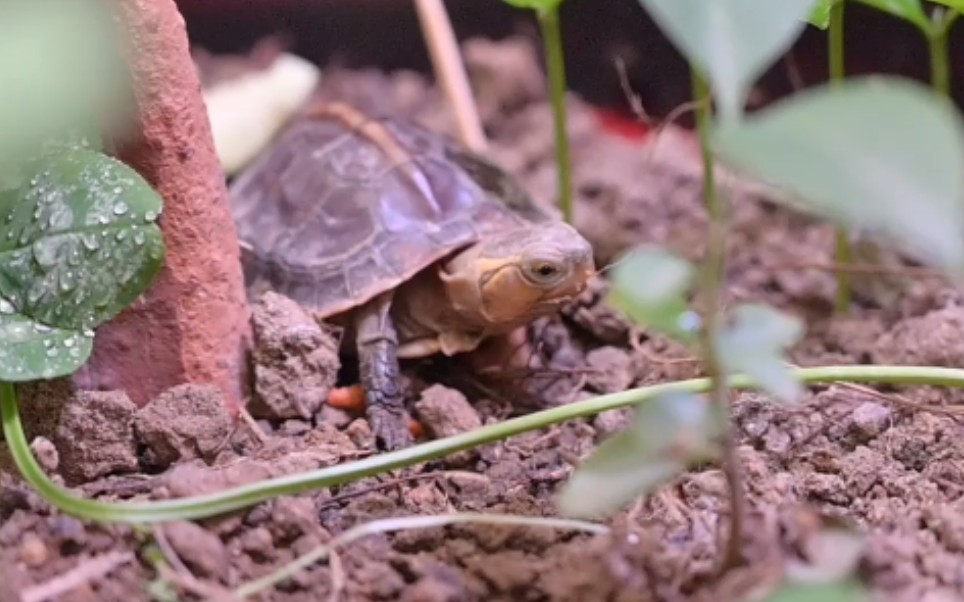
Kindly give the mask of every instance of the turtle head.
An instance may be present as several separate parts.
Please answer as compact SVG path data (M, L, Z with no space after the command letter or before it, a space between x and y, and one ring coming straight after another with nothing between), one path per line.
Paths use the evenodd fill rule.
M561 222L547 222L491 234L451 260L443 267L442 278L446 282L449 299L457 310L473 317L488 329L514 328L540 316L556 311L582 293L595 272L592 247L573 227Z

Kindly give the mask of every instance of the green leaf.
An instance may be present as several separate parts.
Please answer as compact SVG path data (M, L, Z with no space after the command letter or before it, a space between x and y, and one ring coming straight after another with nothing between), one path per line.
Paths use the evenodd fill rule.
M831 9L837 0L817 0L811 12L807 18L807 22L821 29L826 30L829 26L831 14Z
M0 298L0 380L8 382L18 382L35 380L39 378L54 378L71 374L87 361L92 349L93 333L53 328L34 321L22 315L14 313L14 307L7 301Z
M795 197L789 201L847 227L884 235L920 258L955 275L964 274L964 130L956 110L921 84L895 78L866 77L849 79L837 87L823 86L806 91L775 104L741 123L720 123L714 134L713 147L723 161L763 179Z
M719 332L717 344L717 354L725 370L730 374L743 373L755 381L759 387L779 400L788 403L795 401L803 394L803 387L789 370L783 357L784 350L796 344L802 337L804 331L803 322L764 305L747 304L736 307L733 313L733 323Z
M125 126L131 111L127 71L121 53L120 36L107 5L99 2L74 2L70 0L8 0L0 3L0 104L0 166L33 154L50 137L59 137L69 130L91 131L94 123L109 130Z
M593 517L613 513L642 495L649 493L691 465L717 456L719 451L716 439L722 431L723 422L713 406L703 398L684 393L673 393L657 397L636 407L635 420L629 429L610 438L601 444L590 458L579 467L561 492L558 502L561 513L576 517Z
M848 580L843 582L828 584L817 584L813 585L793 583L788 583L776 592L765 598L764 602L864 602L870 599L866 589L858 582L854 580Z
M693 338L698 328L698 315L688 309L686 295L694 280L695 270L690 263L662 248L646 246L636 249L619 261L613 269L612 280L611 303L641 324L679 339L688 340Z
M43 157L36 162L37 171L24 179L16 189L0 190L0 294L10 301L17 312L48 325L75 330L92 328L113 317L137 298L153 279L162 264L164 247L160 230L154 222L162 210L162 199L136 172L113 158L85 149L75 149Z
M929 32L932 26L930 21L924 11L920 0L855 0L857 1L912 23L924 32Z
M561 4L563 0L503 0L505 3L518 8L529 9L536 11L539 14L557 10Z
M750 88L758 77L784 52L789 48L806 26L806 20L813 7L814 0L639 0L664 33L686 57L690 63L706 74L717 96L722 118L735 118L742 114Z

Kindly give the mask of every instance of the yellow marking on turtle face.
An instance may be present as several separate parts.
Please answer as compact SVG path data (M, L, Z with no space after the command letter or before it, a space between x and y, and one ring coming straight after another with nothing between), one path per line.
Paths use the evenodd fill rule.
M550 314L582 293L595 272L591 247L572 227L559 223L540 223L515 231L492 234L449 261L440 272L452 308L467 321L491 334L508 331L524 324L539 316Z

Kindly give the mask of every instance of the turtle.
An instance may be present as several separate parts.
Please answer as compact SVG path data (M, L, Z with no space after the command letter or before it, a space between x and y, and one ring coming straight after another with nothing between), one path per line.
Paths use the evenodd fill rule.
M290 298L321 320L343 327L343 339L359 364L359 380L366 395L366 413L379 449L396 450L412 444L400 379L400 361L442 353L447 356L474 351L485 338L508 333L538 317L553 314L581 294L596 271L590 242L549 208L535 202L519 183L493 161L441 133L434 132L413 121L367 111L340 101L317 101L302 111L230 184L229 193L240 244L245 283L249 296L269 289Z

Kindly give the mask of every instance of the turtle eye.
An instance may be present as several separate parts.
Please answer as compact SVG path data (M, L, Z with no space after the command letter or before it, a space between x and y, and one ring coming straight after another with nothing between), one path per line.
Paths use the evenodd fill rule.
M531 260L523 264L523 273L526 278L532 282L538 284L553 284L562 278L564 274L564 269L559 263L547 260Z

